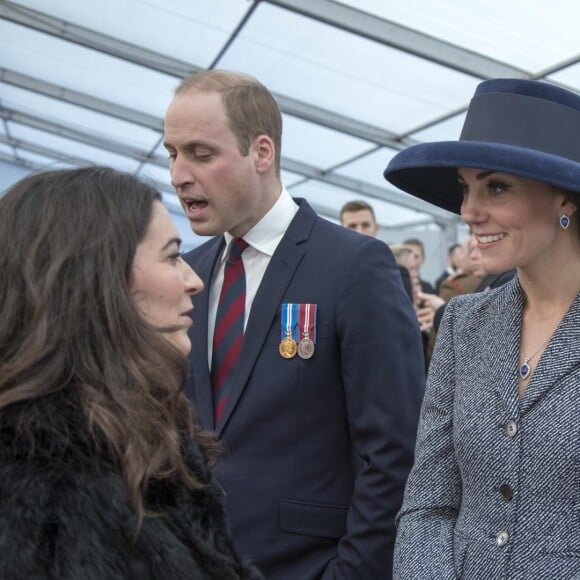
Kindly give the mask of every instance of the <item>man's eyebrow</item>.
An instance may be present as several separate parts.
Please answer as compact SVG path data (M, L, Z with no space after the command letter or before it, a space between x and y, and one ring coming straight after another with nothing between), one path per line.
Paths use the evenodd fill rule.
M181 148L186 149L193 149L198 146L207 147L211 147L211 145L206 142L194 139L181 144ZM167 149L172 148L170 149L175 149L175 145L172 144L166 140L163 141L163 146Z

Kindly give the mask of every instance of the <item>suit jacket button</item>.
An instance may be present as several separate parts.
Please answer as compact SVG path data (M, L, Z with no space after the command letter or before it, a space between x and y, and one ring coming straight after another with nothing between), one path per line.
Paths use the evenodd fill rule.
M500 487L500 492L503 498L507 501L511 501L511 500L513 496L513 491L510 485L503 483Z
M517 434L518 428L516 421L512 420L508 420L505 425L505 432L508 437L513 437Z
M505 531L500 531L496 536L496 542L497 546L502 547L506 545L508 543L509 537L508 533Z

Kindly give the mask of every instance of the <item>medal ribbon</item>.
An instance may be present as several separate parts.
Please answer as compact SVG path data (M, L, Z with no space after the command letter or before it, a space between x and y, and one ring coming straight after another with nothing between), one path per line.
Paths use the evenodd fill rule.
M297 328L298 309L299 305L291 303L282 304L281 315L281 339L290 338L297 340L297 336L295 336Z
M316 329L316 320L317 304L300 304L300 310L299 314L300 316L301 338L308 337L314 343L316 343L316 339L315 335Z

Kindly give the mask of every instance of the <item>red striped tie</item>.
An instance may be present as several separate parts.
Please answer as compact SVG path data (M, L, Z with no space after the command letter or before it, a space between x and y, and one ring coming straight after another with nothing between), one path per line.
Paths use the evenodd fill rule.
M240 353L243 337L243 331L246 289L244 265L241 256L248 245L242 238L235 238L232 242L229 255L224 267L224 278L218 304L213 340L212 371L211 370L214 405L214 420L217 427L227 402L232 388L233 369Z

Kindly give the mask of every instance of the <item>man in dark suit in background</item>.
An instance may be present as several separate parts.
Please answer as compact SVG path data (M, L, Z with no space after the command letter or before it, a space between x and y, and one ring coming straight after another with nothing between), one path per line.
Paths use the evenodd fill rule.
M185 256L209 289L195 300L188 394L196 404L204 428L215 429L226 450L214 473L223 487L233 538L239 551L252 559L270 580L310 580L319 579L384 580L391 577L394 518L402 500L403 488L412 462L418 413L424 386L419 333L413 311L403 289L395 261L383 242L356 234L317 216L305 200L293 200L280 181L281 114L270 92L254 78L225 71L209 71L186 78L178 88L165 118L165 145L169 153L171 178L194 232L214 237ZM243 339L237 334L239 318L243 320Z
M340 217L341 225L347 228L362 234L376 237L379 229L374 211L371 205L363 200L352 200L344 204L340 211Z
M373 207L364 200L352 200L344 204L340 211L340 217L341 225L349 229L365 235L376 237L379 229ZM413 300L413 292L409 270L405 266L398 264L399 273L400 273L405 290L412 302Z

